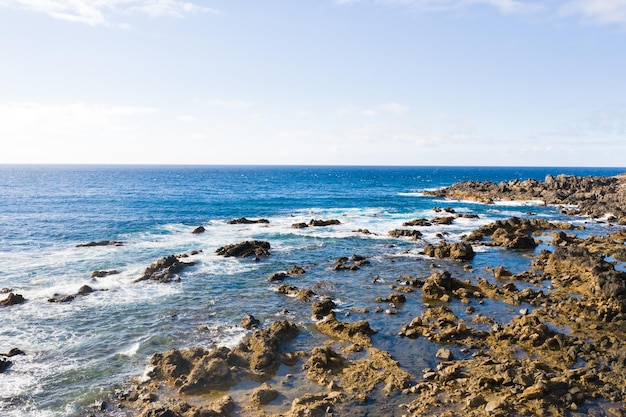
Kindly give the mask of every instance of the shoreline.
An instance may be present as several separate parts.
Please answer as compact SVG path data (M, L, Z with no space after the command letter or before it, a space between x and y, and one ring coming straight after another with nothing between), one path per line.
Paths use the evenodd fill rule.
M315 319L303 330L284 319L260 329L235 348L194 348L153 355L150 381L119 391L96 410L86 410L85 415L155 416L160 415L183 416L314 415L353 415L348 410L366 404L392 408L385 415L526 415L573 415L590 407L602 415L623 416L626 397L626 342L625 323L626 304L625 275L603 259L609 256L625 261L623 250L625 235L622 230L608 237L577 238L561 226L551 229L512 220L484 228L470 240L471 245L496 245L508 250L527 250L538 235L552 239L553 252L537 255L530 270L515 274L500 268L492 271L496 283L476 276L468 283L436 265L431 276L407 280L386 290L389 295L380 299L380 313L357 311L345 318L337 318L331 301L316 296L311 288L284 287L284 294L298 297L300 303L308 303ZM391 321L404 302L420 302L427 306L423 314L403 324L400 340L427 340L437 346L437 367L423 367L422 374L410 373L384 349L377 348L375 332L367 320L352 321L352 316L359 318L381 313ZM600 218L610 212L606 221L626 225L626 214L619 208L624 199L624 175L608 183L603 176L589 191L589 180L559 175L543 183L533 180L526 191L499 190L500 197L530 195L553 190L554 181L570 188L581 184L582 190L558 199L557 205L579 201L595 191L596 203L568 210L567 214ZM469 304L470 299L477 302L503 301L512 305L531 305L505 324L480 314L460 317L447 307L451 303ZM291 341L300 332L316 332L328 336L327 341L307 351L293 349ZM466 198L473 191L485 198L485 183L471 182L459 184ZM457 184L428 194L452 199L461 194ZM285 394L294 381L308 385L314 393ZM432 250L432 262L451 260L441 244ZM550 281L544 290L518 290L517 285ZM277 396L292 398L289 410L277 406L273 402ZM337 266L349 268L362 260L337 261ZM456 262L471 267L471 258L456 257ZM491 183L487 183L488 198L498 195ZM228 396L233 389L240 394ZM274 386L262 385L271 380ZM518 247L520 241L529 247ZM291 387L297 393L303 388Z

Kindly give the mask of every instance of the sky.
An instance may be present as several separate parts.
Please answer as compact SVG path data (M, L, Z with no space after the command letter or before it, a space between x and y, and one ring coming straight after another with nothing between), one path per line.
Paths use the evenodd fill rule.
M414 165L626 167L626 0L131 0L0 0L0 163L127 164Z

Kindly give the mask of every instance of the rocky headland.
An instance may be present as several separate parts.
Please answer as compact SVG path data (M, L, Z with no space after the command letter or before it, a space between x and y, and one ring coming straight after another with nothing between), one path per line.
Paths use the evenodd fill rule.
M153 355L148 380L119 390L97 409L89 409L87 414L149 417L306 416L584 416L626 416L626 274L622 262L626 261L626 232L620 225L626 225L626 179L618 177L584 178L560 175L540 181L465 182L427 193L444 198L477 200L489 204L496 200L541 200L547 204L567 205L563 210L570 215L584 215L619 225L604 235L577 235L580 228L568 223L514 217L478 228L458 242L424 242L416 229L398 229L389 233L393 238L410 237L423 251L417 262L431 263L432 272L418 276L407 275L385 285L375 276L365 291L393 291L390 295L377 297L375 310L353 307L340 316L337 302L317 292L318 288L304 288L282 282L276 291L292 298L311 314L304 324L282 319L262 322L248 314L242 320L242 327L249 330L248 337L232 349L209 345L175 349ZM472 263L481 244L528 256L528 270L514 273L501 265L473 270ZM248 241L219 248L215 253L225 256L269 256L269 242ZM339 257L328 268L334 274L351 274L370 261L363 256ZM176 257L168 257L147 269L145 276L167 276L167 268L180 268ZM296 267L261 278L272 286L276 281L297 280L305 269ZM421 352L429 358L411 357L394 358L389 347L397 345ZM426 227L453 222L454 216L450 220L420 219L405 223L403 227ZM511 317L499 317L489 306L499 303L514 307L519 312ZM418 305L421 313L411 318L398 313L404 305ZM384 321L398 333L380 335L377 327Z

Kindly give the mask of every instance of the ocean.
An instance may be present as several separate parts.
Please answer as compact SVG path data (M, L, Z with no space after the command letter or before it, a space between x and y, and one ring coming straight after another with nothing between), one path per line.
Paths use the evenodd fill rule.
M333 297L341 314L355 308L376 309L375 297L384 297L390 292L388 285L404 275L428 277L433 260L419 253L426 242L436 243L442 235L450 242L482 225L513 216L537 216L552 220L565 220L586 225L585 234L608 226L582 217L565 217L559 208L528 202L502 202L491 205L426 197L421 192L465 180L543 179L547 174L614 175L626 171L622 168L398 167L148 166L0 166L0 287L2 300L10 290L24 296L26 303L0 308L0 354L19 347L26 354L9 358L13 363L0 377L0 415L8 417L41 416L76 416L111 392L145 376L151 355L174 347L235 345L250 333L238 325L247 312L267 324L282 317L295 321L303 331L292 347L305 350L324 343L325 337L311 329L310 305L281 295L267 276L295 265L305 268L305 275L289 278L289 283ZM393 318L372 313L357 319L367 319L377 332L373 345L390 351L406 370L416 375L430 364L437 347L422 341L407 341L395 337L399 329L424 309L420 302L406 303ZM456 213L478 213L479 219L457 219L453 224L417 228L425 235L418 241L389 237L388 231L400 228L406 220L439 216L434 207L452 207ZM175 282L135 281L147 266L166 256L199 251L188 258L196 264L183 270ZM515 273L528 269L530 259L522 254L491 247L476 247L477 255L471 262L475 272L503 264ZM250 239L265 240L271 243L271 256L259 261L216 256L216 248ZM367 257L370 263L357 271L333 271L334 259L355 254ZM504 321L520 308L494 302L482 307L498 314ZM291 225L313 219L339 219L338 225L297 229ZM52 297L76 294L83 284L97 290L64 303L48 302ZM461 277L468 273L457 263L437 259L436 263ZM231 225L226 222L240 217L268 219L266 224ZM105 240L123 242L119 245L78 247L77 245ZM115 274L92 279L92 271L117 270ZM191 233L198 225L207 229L203 234ZM467 306L452 304L451 309L462 312Z

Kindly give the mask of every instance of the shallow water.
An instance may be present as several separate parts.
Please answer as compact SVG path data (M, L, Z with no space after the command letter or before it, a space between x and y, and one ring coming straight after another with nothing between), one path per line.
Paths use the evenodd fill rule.
M327 338L311 330L310 305L276 293L277 284L266 281L270 274L299 264L308 271L302 276L288 278L285 282L303 288L315 287L316 294L331 296L338 304L338 317L344 320L367 319L378 332L373 338L375 346L389 351L409 371L419 376L422 369L432 365L436 347L424 342L396 338L397 331L425 309L419 290L409 294L394 316L376 312L376 297L384 298L393 291L388 286L405 275L424 278L432 273L432 263L462 279L492 278L485 268L503 265L515 273L527 269L531 260L523 254L478 246L472 272L465 271L462 264L426 258L419 254L426 242L436 243L440 232L451 242L469 231L498 219L529 215L565 221L558 208L508 203L489 206L461 201L448 201L424 196L419 192L467 179L499 181L530 178L543 179L546 174L611 175L624 171L619 169L508 168L272 167L161 167L1 166L0 175L0 288L11 288L28 300L25 304L1 309L0 353L17 346L28 354L12 358L13 366L0 377L0 414L4 416L71 416L112 389L142 376L152 354L174 347L181 348L197 344L235 346L247 333L236 325L244 314L249 312L267 324L279 318L294 320L303 329L292 348L306 350L323 343ZM459 219L449 226L418 227L425 234L422 241L389 238L387 232L414 218L446 215L432 210L436 206L480 214L480 219ZM197 263L180 274L181 281L164 284L149 282L134 283L146 267L163 256L203 250L189 259ZM214 252L217 247L250 239L268 240L273 254L260 262L218 257ZM332 271L335 258L354 254L368 257L371 263L356 271ZM516 314L520 307L487 301L483 306L472 302L478 312L495 313L504 321ZM100 290L65 304L51 304L47 300L57 294L75 294L84 283ZM341 225L295 229L290 225L312 219L340 219ZM269 219L270 224L227 225L225 221L241 217ZM75 247L80 243L105 240L123 241L123 246ZM91 271L113 269L121 273L92 280ZM455 302L451 307L456 314L464 318L466 305ZM587 222L588 230L602 230L606 225ZM352 308L367 308L370 312L345 314ZM190 234L200 224L207 229L204 234ZM353 232L358 229L369 229L371 236Z

